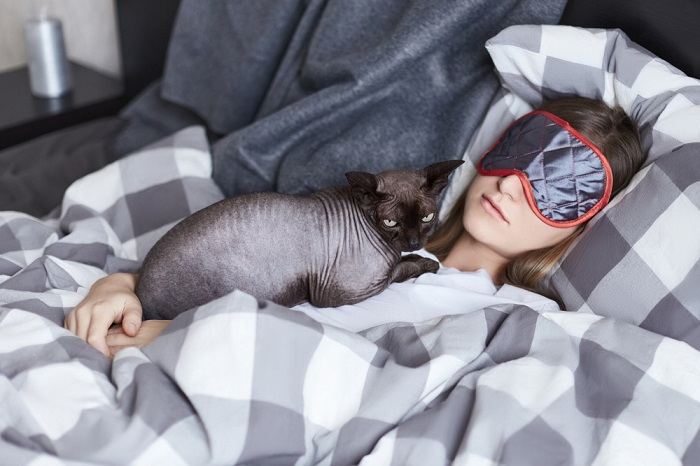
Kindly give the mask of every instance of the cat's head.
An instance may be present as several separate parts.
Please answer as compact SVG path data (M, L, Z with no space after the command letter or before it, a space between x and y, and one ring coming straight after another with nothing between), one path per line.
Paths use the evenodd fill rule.
M353 197L384 238L398 251L413 251L423 248L437 223L437 201L448 180L449 174L465 161L461 160L449 160L432 164L420 170L397 170L385 171L377 174L355 171L344 173L350 184Z

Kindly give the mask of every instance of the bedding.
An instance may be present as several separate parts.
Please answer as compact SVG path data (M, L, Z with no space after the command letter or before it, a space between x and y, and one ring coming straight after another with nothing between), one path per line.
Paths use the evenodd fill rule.
M123 121L116 117L107 117L94 120L50 133L15 146L0 150L0 211L11 210L25 212L37 217L45 216L60 203L67 187L75 180L104 166L117 158L111 148L111 140L118 135L123 127Z
M549 277L549 287L561 297L566 310L613 317L688 343L695 349L700 349L700 162L700 80L689 76L632 41L619 29L582 28L558 25L516 25L507 28L485 42L502 86L464 154L465 163L456 170L445 191L440 213L442 217L474 175L476 161L508 124L548 99L576 95L604 100L608 105L619 104L638 125L647 159L628 186L589 221L583 232L560 259Z
M67 189L61 206L42 219L11 211L0 212L0 457L5 464L327 464L419 464L579 464L692 465L700 463L700 352L683 342L641 328L623 320L585 313L538 309L519 303L497 303L421 322L391 322L355 332L312 319L304 313L236 291L179 315L156 340L144 348L125 348L111 360L62 327L63 316L79 302L96 279L114 271L134 271L152 244L179 220L223 197L211 175L211 157L202 127L191 127L76 181Z
M507 303L522 304L541 311L556 311L560 309L556 302L542 295L508 284L504 284L497 287L486 270L482 268L472 272L463 272L455 268L443 266L436 256L424 249L401 253L404 255L413 253L435 260L441 265L437 273L426 273L402 282L394 282L380 293L355 304L324 308L314 306L308 302L296 305L291 308L303 312L317 321L355 332L391 322L408 322L417 323L444 316L470 312L489 306Z
M169 45L163 78L132 103L123 115L131 122L116 140L119 150L133 148L139 143L193 124L204 124L212 133L213 178L227 197L248 192L269 191L305 195L318 189L346 183L344 172L355 170L375 172L403 167L419 169L432 163L459 158L499 86L483 42L511 24L557 23L567 0L500 0L497 7L491 0L454 1L450 0L417 1L393 0L362 2L343 0L229 0L225 2L181 1Z

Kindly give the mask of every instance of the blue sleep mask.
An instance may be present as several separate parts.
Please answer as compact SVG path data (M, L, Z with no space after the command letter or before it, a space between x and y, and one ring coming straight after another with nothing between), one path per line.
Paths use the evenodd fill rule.
M536 110L526 114L515 120L485 154L479 160L476 167L479 174L490 176L506 176L512 174L518 175L531 208L541 220L551 226L564 228L584 223L604 207L610 200L613 182L612 172L608 161L601 151L588 139L577 131L566 121L547 111Z

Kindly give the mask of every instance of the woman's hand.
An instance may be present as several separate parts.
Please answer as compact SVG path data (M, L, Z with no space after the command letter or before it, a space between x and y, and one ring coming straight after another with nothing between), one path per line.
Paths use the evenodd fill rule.
M150 343L170 324L171 320L146 320L143 321L137 334L133 336L126 334L121 326L115 326L109 329L106 338L106 342L109 348L110 357L114 357L116 352L126 347L135 346L142 347Z
M109 349L105 339L109 328L114 322L119 323L127 335L136 336L141 325L142 313L141 303L134 292L138 275L129 273L115 273L97 280L92 286L88 294L65 318L64 326L104 354L109 357Z

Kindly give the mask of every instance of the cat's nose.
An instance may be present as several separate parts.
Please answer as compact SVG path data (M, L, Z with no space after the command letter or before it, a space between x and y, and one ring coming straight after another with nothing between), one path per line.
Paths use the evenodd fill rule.
M413 239L409 241L409 246L411 250L416 250L420 249L420 243L418 240L414 239Z

